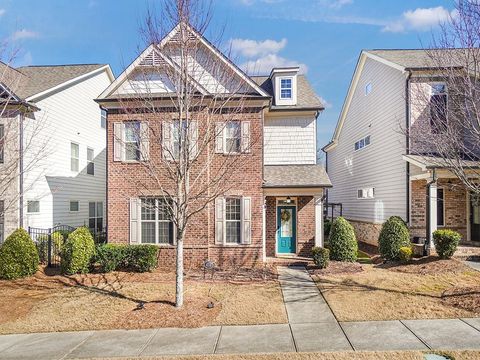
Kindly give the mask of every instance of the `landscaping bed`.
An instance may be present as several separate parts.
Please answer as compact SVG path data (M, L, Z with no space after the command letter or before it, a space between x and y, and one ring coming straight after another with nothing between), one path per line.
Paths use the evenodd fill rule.
M174 273L157 271L150 273L114 272L106 274L91 274L64 276L54 273L48 273L51 269L43 269L31 277L12 281L0 281L0 334L17 333L111 329L132 329L162 327L193 327L217 325L286 323L287 319L280 289L274 269L246 270L237 270L233 272L218 272L204 276L203 272L191 272L186 275L185 286L185 305L180 309L174 308L175 292ZM208 303L213 303L214 308L207 308Z
M480 315L480 274L454 259L443 260L433 257L420 259L415 259L406 264L402 264L398 262L390 262L378 264L338 263L332 262L327 269L311 271L322 293L335 314L339 321L393 320L402 319L452 318L461 317L474 317Z

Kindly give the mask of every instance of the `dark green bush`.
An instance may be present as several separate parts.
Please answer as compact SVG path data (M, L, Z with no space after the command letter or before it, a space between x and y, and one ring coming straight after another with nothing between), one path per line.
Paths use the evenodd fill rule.
M452 230L444 229L442 230L438 230L433 233L433 238L436 251L440 258L445 259L451 258L454 254L461 239L461 235L457 232Z
M334 221L331 228L329 240L330 260L355 262L357 259L358 246L352 225L342 217L337 217Z
M327 237L329 236L331 228L332 222L330 220L326 219L324 223L324 236Z
M136 245L126 246L125 251L125 266L130 269L137 272L146 272L154 270L158 264L158 260L157 260L159 248L155 245L148 245Z
M404 221L400 217L396 216L392 216L383 224L378 241L379 245L379 251L382 257L388 260L395 260L399 259L400 248L405 247L411 247L409 231Z
M48 260L48 234L42 234L37 237L36 240L37 249L39 254L40 262L45 264ZM53 243L52 250L52 256L59 256L64 242L64 235L59 231L57 231L51 234Z
M411 260L412 259L413 251L411 247L401 247L399 250L399 260L403 262L407 262Z
M62 273L66 274L87 273L89 270L92 258L95 252L95 247L94 242L89 230L85 227L80 227L70 234L61 251L61 269Z
M327 268L329 260L329 256L330 254L329 249L318 247L314 247L313 246L312 251L313 260L316 266L320 267L322 269Z
M109 244L100 244L102 245L97 245L95 255L95 263L99 265L100 271L105 272L110 272L121 268L126 266L126 262L125 258L127 246L123 245Z
M39 263L39 258L36 246L28 234L24 229L17 229L8 237L0 248L0 278L5 279L15 279L33 275L37 271Z

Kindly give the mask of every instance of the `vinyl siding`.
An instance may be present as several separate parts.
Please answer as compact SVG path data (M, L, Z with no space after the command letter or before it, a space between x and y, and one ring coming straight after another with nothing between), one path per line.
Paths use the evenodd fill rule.
M328 173L334 187L328 191L328 202L343 203L343 213L346 218L353 220L381 223L391 216L396 214L406 219L406 165L402 157L406 148L405 136L401 133L405 125L405 89L406 77L402 72L376 61L367 58L342 129L338 139L338 145L328 152L327 159ZM357 199L357 189L375 187L375 199ZM367 136L371 135L371 145L355 152L355 142ZM372 92L365 96L365 85L372 83Z
M266 117L264 125L264 165L308 164L316 164L316 120L314 115L308 116Z
M105 160L106 130L101 128L101 114L99 106L93 100L111 83L105 71L97 75L58 92L38 102L37 106L42 110L35 114L36 121L42 124L41 128L36 138L37 149L33 149L25 156L34 156L40 151L45 154L32 171L27 172L26 181L25 206L28 200L40 200L40 214L26 214L26 226L43 227L51 227L58 224L65 224L75 226L88 224L88 201L101 201L105 203L105 187L106 171ZM71 172L71 142L79 144L79 172ZM94 149L95 176L87 175L87 147ZM78 200L80 204L80 211L75 213L69 211L69 200ZM38 149L44 146L44 150Z

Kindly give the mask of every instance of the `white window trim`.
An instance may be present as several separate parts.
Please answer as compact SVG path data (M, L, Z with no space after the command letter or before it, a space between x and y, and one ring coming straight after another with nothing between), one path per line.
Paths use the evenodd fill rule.
M78 200L69 200L68 204L69 206L69 212L72 213L79 213L80 211L80 201ZM77 202L78 204L78 210L76 211L71 210L71 203L73 202Z
M122 140L123 146L122 150L123 152L122 156L123 160L122 162L127 163L140 163L142 158L140 146L141 146L141 142L137 139L137 143L139 155L139 159L127 159L126 157L127 151L126 130L128 122L129 123L138 123L140 133L141 121L137 120L129 120L127 121L122 122L123 127L122 136ZM128 143L133 143L133 141L128 141Z
M231 195L233 196L225 196L224 198L223 205L224 209L223 230L223 245L226 246L235 246L244 245L243 242L243 212L244 208L243 203L243 196L237 196ZM226 210L226 203L228 198L232 198L239 199L240 201L240 235L239 242L232 243L228 242L227 243L226 235L227 231L226 230L227 218L226 220L227 215ZM238 222L238 220L227 220L230 222Z
M430 102L431 100L433 95L435 95L433 91L433 87L436 85L443 85L445 88L446 104L446 120L448 125L448 118L449 110L448 112L449 106L449 102L448 87L446 82L438 81L436 82L431 82L427 83L430 85Z
M86 174L90 176L95 176L95 160L94 162L95 156L95 152L94 148L90 147L87 147L87 163ZM88 165L91 163L93 163L93 167L94 169L93 174L89 174L88 171ZM88 160L88 154L89 150L91 150L93 154L92 159L93 160Z
M242 149L242 122L239 120L234 120L227 122L223 128L223 143L224 155L239 155L243 154ZM240 148L238 152L231 152L227 151L227 124L230 123L238 123L239 125L239 134Z
M90 225L89 222L91 218L96 218L94 219L102 218L102 231L104 227L105 229L105 202L102 200L88 200L87 205L88 203L87 214L88 222L88 226L86 227L90 228L89 225ZM95 203L95 217L90 217L90 203ZM98 216L97 208L97 204L99 203L102 203L102 217ZM94 224L97 225L97 222Z
M355 141L354 146L354 151L356 152L366 148L370 146L371 144L371 135L366 135L365 137L358 139L360 140ZM357 149L355 147L356 143L357 143L363 140L364 142L364 146ZM365 140L369 137L370 137L369 144L367 145L365 145Z
M369 82L365 84L364 91L364 95L367 96L373 91L373 85L371 81L369 81Z
M31 215L35 215L40 214L41 210L40 204L40 200L37 200L31 199L26 201L27 208L26 213ZM37 212L30 212L28 209L28 203L30 202L38 202L39 204L39 211Z
M294 96L293 92L294 84L294 80L292 76L281 76L283 77L279 77L279 99L282 100L293 100ZM289 97L283 97L282 94L282 80L290 80L290 88L291 96Z
M70 141L70 171L74 173L76 173L80 172L80 167L81 169L80 162L80 144L74 141ZM78 157L76 158L73 157L72 150L72 144L76 145L78 148ZM75 159L78 161L78 169L76 170L72 170L72 160Z
M357 199L362 200L368 200L375 199L375 187L364 187L366 188L361 188L357 189ZM371 196L368 195L369 190L372 190L373 195ZM359 191L363 191L362 192L362 197L359 197L358 195ZM363 196L365 193L366 195L367 196Z
M155 220L143 220L141 211L142 209L142 200L145 198L140 198L139 205L138 213L139 217L139 233L138 235L139 239L138 244L142 245L154 245L162 247L172 247L176 246L176 227L173 221L163 220L159 220L158 201L161 197L153 197L155 200ZM173 230L173 239L172 243L168 242L169 243L159 243L159 228L157 225L158 222L170 222L174 225L172 226ZM153 222L155 225L155 243L142 243L142 222Z

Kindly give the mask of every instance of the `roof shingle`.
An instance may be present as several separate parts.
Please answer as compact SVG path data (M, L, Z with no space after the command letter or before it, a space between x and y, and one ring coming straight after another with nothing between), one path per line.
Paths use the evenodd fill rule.
M264 183L263 187L268 188L278 188L283 187L287 188L318 187L331 187L332 185L330 180L323 166L316 164L314 165L268 165L264 166Z

